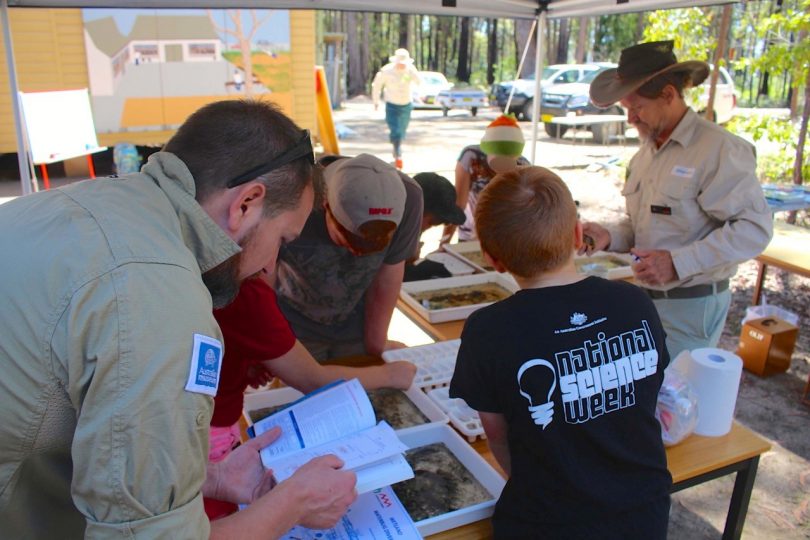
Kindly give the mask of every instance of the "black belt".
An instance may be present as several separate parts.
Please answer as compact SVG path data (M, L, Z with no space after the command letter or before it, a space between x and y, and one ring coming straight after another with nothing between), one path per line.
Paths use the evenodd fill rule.
M678 287L668 290L657 290L642 288L652 299L684 299L705 297L719 293L728 290L729 286L729 279L725 279L711 284L707 284L688 287Z

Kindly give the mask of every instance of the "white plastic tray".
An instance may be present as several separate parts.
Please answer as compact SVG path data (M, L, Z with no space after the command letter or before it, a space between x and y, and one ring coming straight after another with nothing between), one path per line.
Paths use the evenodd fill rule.
M290 387L283 387L245 395L244 408L244 417L248 425L253 425L249 413L254 410L288 404L302 397L302 393ZM447 415L416 386L413 386L407 390L403 391L408 398L428 419L428 423L437 423L446 424L449 420Z
M416 448L435 443L444 443L447 447L484 487L493 496L490 500L438 516L416 522L417 528L424 537L487 518L491 516L494 510L494 506L505 485L505 479L452 429L445 424L429 424L396 431L399 439L410 448Z
M480 264L468 258L468 254L475 252L481 252L480 241L468 241L452 244L448 244L443 247L445 251L458 258L467 264L475 268L480 273L492 272L493 268L487 268Z
M382 358L387 362L392 362L402 360L408 361L416 365L417 369L412 385L421 388L431 388L448 384L452 377L460 344L460 339L456 339L406 348L389 350L382 353Z
M475 441L478 437L485 438L485 433L478 412L468 406L464 400L459 398L449 398L449 386L445 386L433 389L427 392L428 397L440 407L448 416L451 424L471 442Z
M514 292L518 290L516 283L503 275L495 272L447 278L443 278L409 282L403 283L400 292L401 298L425 319L432 323L466 319L473 312L492 303L485 303L440 309L427 309L419 302L413 298L412 294L433 290L444 289L487 283L495 283L510 291Z
M599 251L588 256L583 254L575 256L575 264L577 264L580 273L591 275L598 275L607 279L616 280L629 278L633 276L632 268L631 267L633 260L630 254ZM613 262L624 265L617 268L604 269L600 268L598 264L599 260L605 258ZM579 267L580 264L593 265L589 268L587 267Z

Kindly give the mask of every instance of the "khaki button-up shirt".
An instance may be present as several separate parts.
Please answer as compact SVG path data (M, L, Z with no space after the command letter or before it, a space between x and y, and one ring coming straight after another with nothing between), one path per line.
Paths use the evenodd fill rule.
M652 142L645 143L628 165L628 176L622 193L626 200L627 218L615 226L608 227L611 237L610 251L626 252L632 247L643 249L662 249L670 251L679 280L657 288L662 289L711 283L733 276L739 263L759 255L767 246L772 235L772 217L756 175L756 160L753 145L699 116L690 108L664 145L657 149Z
M209 423L213 405L211 396L184 390L189 374L195 333L222 340L201 275L240 251L194 200L195 184L186 166L173 154L157 153L150 157L142 172L119 179L94 180L17 199L0 206L0 294L2 338L0 342L0 533L4 538L75 538L80 537L207 538L209 530L200 492L206 471Z

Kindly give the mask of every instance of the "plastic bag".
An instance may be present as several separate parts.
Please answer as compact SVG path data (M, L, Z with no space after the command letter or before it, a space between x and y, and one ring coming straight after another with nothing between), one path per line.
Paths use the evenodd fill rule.
M679 371L675 369L665 369L663 385L659 391L655 415L661 425L663 443L667 446L675 445L683 440L693 432L698 420L698 410L697 397L694 393L686 377Z
M762 304L746 308L746 314L743 319L741 324L745 324L748 320L770 317L778 318L795 326L799 326L799 315L775 305L768 304L763 296Z

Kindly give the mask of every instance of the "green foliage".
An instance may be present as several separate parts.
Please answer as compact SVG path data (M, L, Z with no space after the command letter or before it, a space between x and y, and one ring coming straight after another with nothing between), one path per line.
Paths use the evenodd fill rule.
M799 0L795 5L784 5L782 11L763 18L755 27L756 34L760 39L767 40L768 46L758 57L742 58L736 64L741 67L749 67L774 73L789 73L791 77L791 86L795 89L802 88L806 83L810 66L810 40L806 37L810 29L810 0ZM804 39L798 39L802 32L806 33Z
M790 183L795 160L800 123L783 117L775 117L767 115L751 115L746 117L737 116L727 126L729 130L757 144L758 151L757 162L757 175L762 183ZM803 166L803 178L810 178L810 163L806 162ZM810 153L810 141L806 140L804 154Z
M600 16L596 25L593 47L593 57L595 61L607 61L618 62L621 50L635 44L637 40L637 30L639 19L643 14L634 13L621 15L608 15ZM572 31L572 40L577 36Z
M713 29L715 14L715 9L694 7L685 9L665 10L652 11L647 14L647 22L643 35L643 41L649 41L674 40L674 51L679 60L695 60L710 61L710 52L714 51L716 42Z

